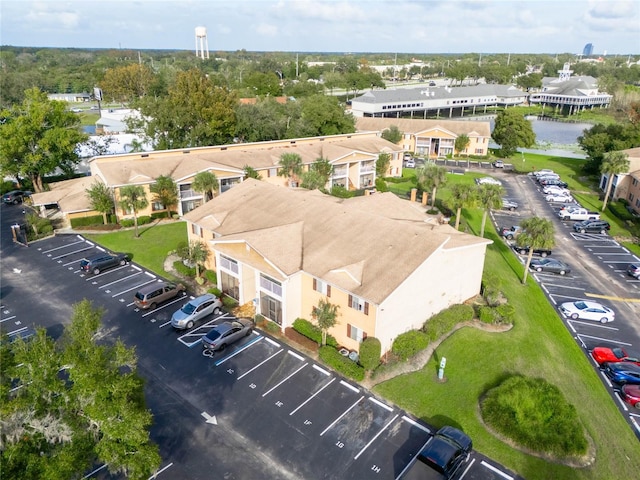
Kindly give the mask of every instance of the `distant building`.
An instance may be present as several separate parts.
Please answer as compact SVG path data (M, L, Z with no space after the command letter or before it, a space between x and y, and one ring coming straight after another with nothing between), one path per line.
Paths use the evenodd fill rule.
M591 43L587 43L584 47L583 51L583 55L586 56L591 56L593 53L593 44Z
M76 102L87 102L91 100L91 95L88 93L54 93L46 95L49 100L53 100L71 102L75 103Z

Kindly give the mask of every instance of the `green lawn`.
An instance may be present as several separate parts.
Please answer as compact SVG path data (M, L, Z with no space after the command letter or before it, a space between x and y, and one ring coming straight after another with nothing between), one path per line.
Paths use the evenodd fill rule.
M170 276L163 268L164 261L171 250L175 250L179 242L188 242L186 224L187 223L181 221L173 223L139 227L140 237L136 239L134 229L129 229L110 233L86 235L86 237L102 245L112 251L128 253L135 262L162 276Z
M618 410L590 363L536 283L530 277L526 286L521 285L523 267L491 227L487 226L487 236L495 241L489 248L485 264L485 278L499 279L500 287L518 313L514 328L509 333L487 333L468 328L458 331L440 346L432 359L422 371L399 377L376 387L375 391L428 422L438 426L446 424L458 425L471 435L478 450L504 464L528 479L592 479L636 477L640 463L640 444ZM489 433L480 419L478 400L489 389L514 373L543 378L559 387L570 403L574 404L587 433L595 447L595 461L590 467L574 468L550 462L515 450ZM590 180L581 176L580 167L582 161L537 155L526 155L524 165L534 164L536 169L551 168L569 183L570 188L583 192L577 196L589 208L599 211L602 205L597 195L590 193ZM446 203L451 185L460 182L471 183L475 177L483 175L474 172L462 176L450 175L446 186L438 190L437 197ZM477 235L482 212L476 209L464 212L463 220ZM437 367L441 357L447 357L446 383L437 382ZM603 216L612 222L612 230L624 233L622 222L608 213Z

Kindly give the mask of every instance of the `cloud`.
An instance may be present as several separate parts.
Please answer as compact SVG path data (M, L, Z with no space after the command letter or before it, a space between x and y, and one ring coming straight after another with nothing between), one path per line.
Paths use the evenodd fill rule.
M37 2L33 4L32 8L28 11L25 17L32 24L48 27L60 26L67 30L75 28L80 25L80 14L76 11L66 9L64 5L56 3Z
M279 28L275 25L273 25L265 23L260 23L256 28L256 32L261 35L267 36L274 37L278 36Z

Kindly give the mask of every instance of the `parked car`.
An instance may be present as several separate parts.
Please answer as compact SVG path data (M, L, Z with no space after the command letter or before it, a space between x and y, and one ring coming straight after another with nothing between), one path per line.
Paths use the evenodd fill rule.
M613 363L618 362L631 362L640 365L640 359L629 357L627 351L620 347L609 348L607 347L596 347L590 352L595 361L600 365L602 365L607 362Z
M536 178L539 184L540 183L550 180L559 180L560 178L558 174L552 173L554 174L548 174L540 176L537 176Z
M595 233L606 234L610 228L610 224L606 221L602 220L586 220L584 221L578 222L573 225L574 230L579 233L586 233L591 232Z
M552 174L555 175L555 173L553 170L549 169L543 169L532 172L531 175L537 178L540 177L547 175L547 176Z
M502 201L502 208L506 210L513 211L514 211L519 207L518 203L514 201L509 199L503 198Z
M128 255L123 253L116 253L102 252L82 259L80 262L80 266L83 271L92 273L96 275L107 269L117 266L123 266L127 264L129 260Z
M545 177L541 179L539 183L544 186L556 186L562 188L567 188L568 184L565 182L559 179L547 177Z
M409 158L404 161L404 166L407 168L415 168L416 166L415 160L413 158Z
M551 202L566 203L573 202L574 200L570 193L563 193L556 192L546 195L545 199L547 202Z
M627 269L627 274L632 277L638 279L640 279L640 264L630 264Z
M498 160L494 161L493 164L492 164L494 168L499 168L503 169L504 167L504 162L502 160Z
M227 321L213 327L202 339L202 344L204 349L209 350L222 351L228 346L234 343L240 339L249 335L253 332L254 325L252 321L247 319L237 319L233 321Z
M213 294L205 294L187 302L178 310L172 315L171 324L175 329L191 329L195 323L199 322L211 314L219 315L222 305L221 300Z
M480 178L476 178L476 182L478 185L487 184L498 185L502 186L502 182L492 177L484 177Z
M445 426L438 430L436 434L428 441L426 445L419 453L416 461L409 472L410 478L419 478L423 479L440 478L449 479L453 478L460 469L464 462L469 459L472 448L472 440L465 434L461 431L451 426ZM439 475L436 478L436 471Z
M74 113L81 113L82 111L82 109L75 107L73 108L71 108L70 111Z
M502 227L500 231L501 236L507 239L511 240L513 239L520 234L523 230L521 226L515 225L514 226L508 227Z
M624 401L637 409L640 409L640 385L631 384L627 384L622 386L621 391L621 396Z
M143 287L134 294L134 302L137 307L143 309L149 309L153 310L160 304L174 298L183 292L185 289L184 285L171 282L157 282Z
M545 258L553 253L551 249L535 248L533 250L533 254ZM514 245L513 247L516 252L521 255L528 255L530 249L529 246L522 246Z
M616 362L614 363L605 363L603 370L605 374L612 382L623 385L626 384L633 384L637 385L640 384L640 366L634 363L628 362Z
M570 189L569 191L568 189L558 186L553 185L543 186L542 192L547 195L556 193L568 195L571 195Z
M30 191L15 190L8 192L3 195L2 199L5 204L13 204L15 205L23 202L25 197L29 197L32 193Z
M615 312L611 309L599 303L591 301L581 300L580 301L561 303L560 310L564 315L572 319L581 319L598 321L601 323L606 323L614 321L615 317Z
M571 272L571 268L567 264L561 261L556 259L546 258L533 258L530 263L529 268L537 272L550 272L559 274L564 275Z

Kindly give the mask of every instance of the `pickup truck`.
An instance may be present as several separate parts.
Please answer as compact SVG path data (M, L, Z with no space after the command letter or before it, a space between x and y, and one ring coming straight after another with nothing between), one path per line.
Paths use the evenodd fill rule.
M586 220L596 220L601 218L598 212L589 211L584 208L572 208L570 209L562 209L558 212L558 216L563 220L581 221Z
M418 454L416 460L401 475L401 480L423 480L450 479L454 477L462 465L469 460L472 447L472 440L461 431L453 427L445 426L440 429L427 443Z

